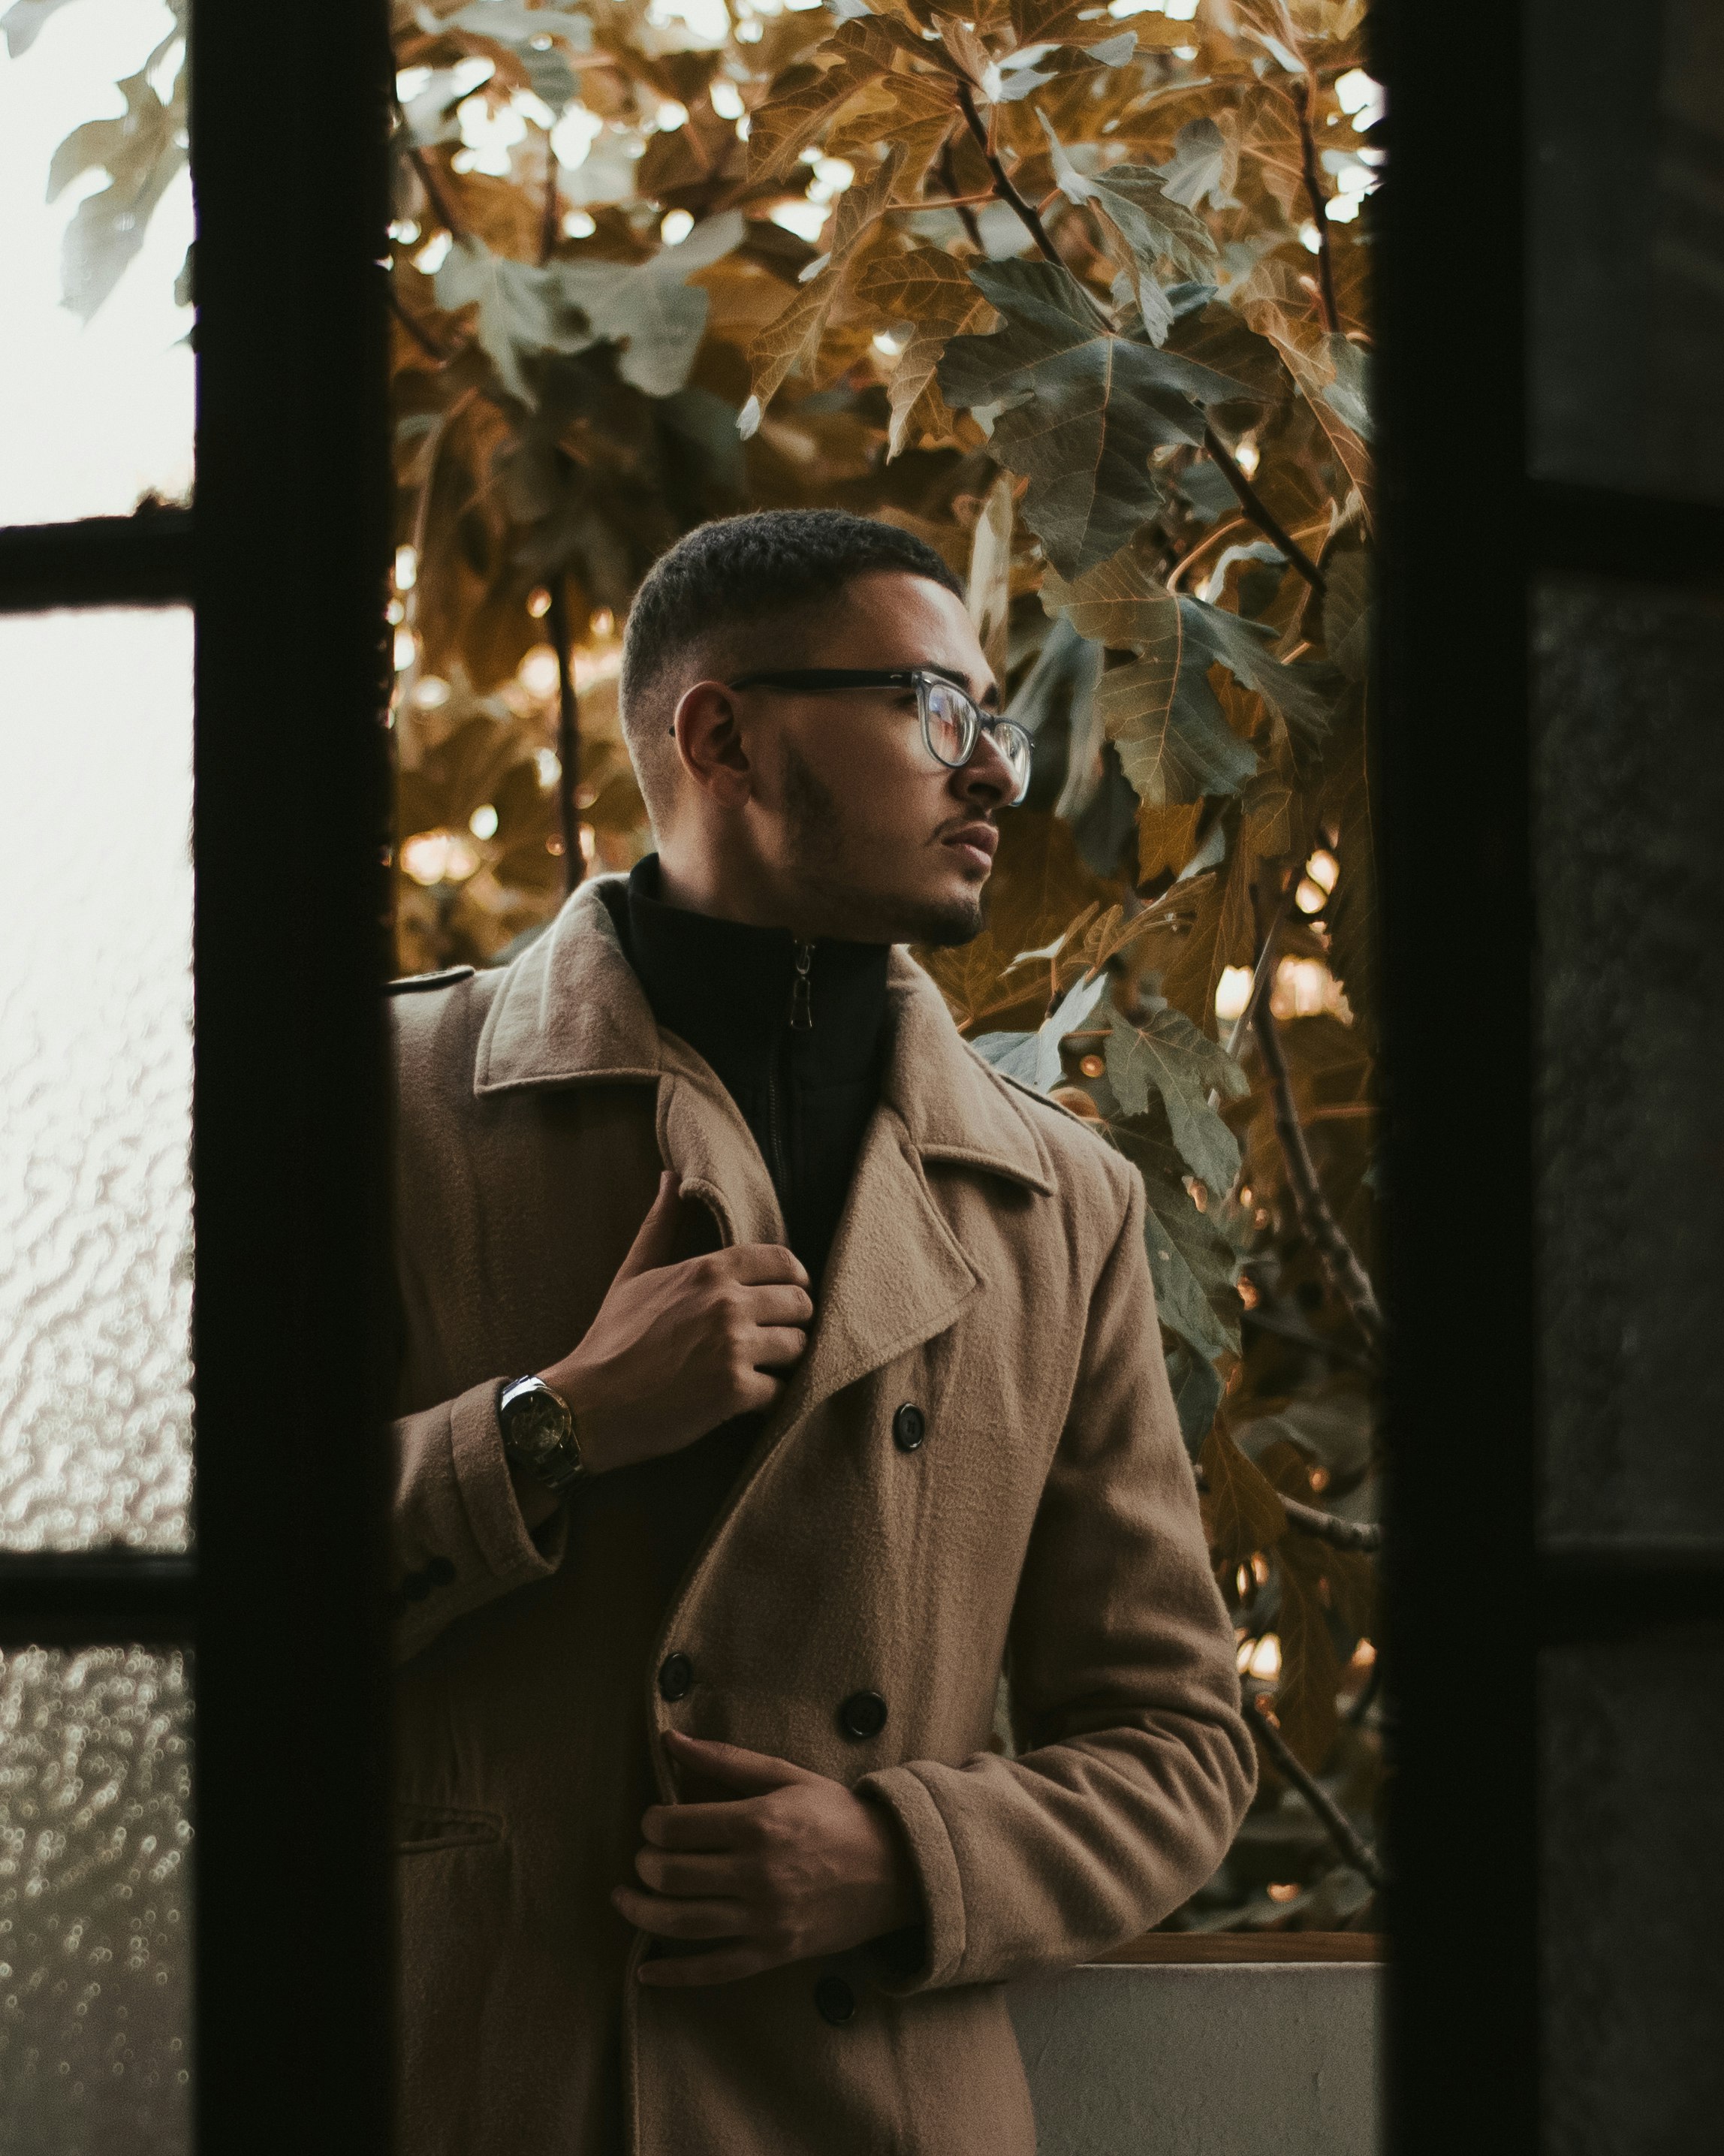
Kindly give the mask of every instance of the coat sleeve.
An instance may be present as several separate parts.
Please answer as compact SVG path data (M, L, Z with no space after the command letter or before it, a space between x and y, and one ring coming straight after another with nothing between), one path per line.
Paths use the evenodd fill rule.
M887 1804L904 1832L922 1892L925 1924L874 1943L868 1958L880 1989L895 1996L1066 1968L1122 1944L1153 1927L1213 1874L1255 1787L1255 1751L1241 1713L1233 1631L1210 1569L1195 1489L1165 1372L1144 1242L1145 1194L1134 1174L1121 1229L1095 1283L1068 1418L1045 1483L1014 1601L1007 1661L1018 1756L979 1753L960 1765L917 1760L861 1777L855 1793Z
M395 1659L404 1663L426 1647L449 1623L506 1593L551 1576L562 1560L567 1542L567 1510L561 1507L534 1534L521 1513L504 1449L496 1401L500 1380L487 1380L439 1404L402 1414L392 1424L391 1565Z

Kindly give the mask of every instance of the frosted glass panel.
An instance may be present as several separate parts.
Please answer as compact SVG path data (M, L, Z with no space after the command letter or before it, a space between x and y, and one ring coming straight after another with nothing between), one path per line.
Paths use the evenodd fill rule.
M11 2156L181 2156L191 2143L190 1692L182 1657L108 1646L75 1653L27 1650L0 1656L0 2146Z
M177 609L0 619L0 1548L78 1548L115 1542L156 1549L184 1548L189 1476L191 1216L187 1157L191 1089L191 617Z
M1 9L7 49L0 56L0 524L49 521L98 513L128 513L146 491L177 501L190 490L194 361L185 339L192 313L175 295L193 226L180 83L182 47L174 16L159 0L25 0Z

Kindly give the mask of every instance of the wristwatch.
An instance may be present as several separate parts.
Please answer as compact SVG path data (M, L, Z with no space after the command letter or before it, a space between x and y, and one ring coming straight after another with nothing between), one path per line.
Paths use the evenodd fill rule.
M497 1405L505 1455L511 1463L522 1468L559 1500L590 1472L581 1457L573 1412L562 1395L536 1376L526 1376L500 1386Z

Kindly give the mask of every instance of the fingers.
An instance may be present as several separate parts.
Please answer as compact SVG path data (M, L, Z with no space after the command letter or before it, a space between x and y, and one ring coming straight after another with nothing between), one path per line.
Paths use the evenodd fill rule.
M616 1276L618 1281L668 1265L671 1260L679 1220L680 1201L679 1180L674 1170L662 1173L657 1194Z
M789 1249L777 1245L752 1244L737 1245L716 1254L713 1262L723 1269L731 1279L748 1286L790 1283L806 1291L811 1284L806 1270Z
M813 1303L805 1290L794 1285L747 1287L737 1291L741 1306L755 1324L764 1327L786 1325L805 1327L813 1318Z
M788 1327L756 1327L749 1351L752 1363L755 1369L783 1368L798 1360L806 1350L806 1336L801 1330Z
M738 1799L711 1802L652 1805L642 1814L641 1830L647 1841L657 1848L681 1852L716 1854L757 1848L760 1842L758 1799Z
M753 1922L743 1903L730 1899L688 1900L661 1896L624 1885L612 1889L612 1902L629 1922L658 1936L679 1938L737 1938L747 1933Z

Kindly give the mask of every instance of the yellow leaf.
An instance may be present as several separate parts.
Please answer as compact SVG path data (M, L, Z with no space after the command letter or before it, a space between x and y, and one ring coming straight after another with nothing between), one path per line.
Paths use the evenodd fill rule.
M748 147L749 177L755 184L784 176L832 114L892 65L895 44L869 18L847 22L815 58L830 54L837 64L821 71L811 64L792 69L782 80L783 86L754 110L750 121Z
M988 490L973 531L967 583L968 612L996 682L1003 685L1006 674L1006 647L1009 610L1013 521L1013 487L1009 475L998 475Z
M1280 1496L1263 1473L1241 1450L1221 1423L1215 1423L1205 1438L1198 1460L1207 1483L1202 1505L1213 1558L1217 1564L1238 1565L1280 1540L1286 1532L1286 1517Z
M934 376L948 338L963 332L983 332L992 323L994 313L957 259L931 248L916 248L913 252L871 263L858 278L858 295L876 306L889 323L909 320L915 326L911 339L900 357L889 388L892 418L888 445L889 459L923 434L945 434L951 431L952 419Z
M745 438L753 433L767 405L790 372L807 366L818 349L829 315L856 253L890 201L902 151L895 150L865 180L859 179L841 198L834 216L833 248L826 264L811 283L799 290L784 310L760 331L749 347L754 393L737 424Z

